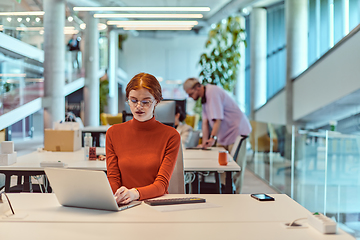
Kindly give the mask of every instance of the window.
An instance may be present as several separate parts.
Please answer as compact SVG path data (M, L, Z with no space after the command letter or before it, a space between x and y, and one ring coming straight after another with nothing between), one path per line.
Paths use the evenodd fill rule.
M267 91L266 98L267 100L274 96L278 92L285 87L286 79L286 46L285 23L285 19L284 4L280 4L267 9Z

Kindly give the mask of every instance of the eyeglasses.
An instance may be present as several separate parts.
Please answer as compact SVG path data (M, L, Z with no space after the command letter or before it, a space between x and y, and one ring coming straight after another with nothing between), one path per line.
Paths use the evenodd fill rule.
M140 103L140 106L145 108L149 108L153 102L153 100L143 100L139 101L141 100L132 99L128 99L127 102L130 105L134 107L135 107L139 104L137 103Z
M196 90L195 88L191 88L191 90L192 90L190 94L189 92L187 93L189 97L191 97L195 94Z

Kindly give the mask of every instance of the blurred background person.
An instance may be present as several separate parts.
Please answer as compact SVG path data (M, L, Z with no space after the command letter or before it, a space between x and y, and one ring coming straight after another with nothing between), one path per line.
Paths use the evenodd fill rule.
M175 118L175 127L176 129L179 133L181 137L181 141L183 146L183 149L187 148L192 136L192 132L193 130L191 126L187 125L184 121L186 117L186 113L185 113L180 105L177 105L176 107Z
M80 69L79 53L80 49L80 40L82 39L75 34L73 34L71 39L69 41L67 45L68 46L68 50L70 51L72 56L72 60L73 68L76 69L74 68Z

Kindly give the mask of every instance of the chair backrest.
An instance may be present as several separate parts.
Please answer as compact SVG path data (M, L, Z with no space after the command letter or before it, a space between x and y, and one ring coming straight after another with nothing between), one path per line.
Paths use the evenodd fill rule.
M236 161L237 163L241 168L240 176L235 179L236 192L237 194L241 193L241 191L243 183L244 176L246 165L246 147L247 137L242 137L240 141L239 148L239 150L237 154Z
M237 137L231 150L230 155L234 158L232 159L236 159L240 148L240 144L241 140L243 137L240 135L238 136Z
M106 117L107 122L109 125L118 124L116 123L120 123L124 122L122 120L122 113L118 113L118 114L114 116L115 115L108 114Z
M185 120L184 120L186 124L191 126L194 130L197 130L198 128L198 124L200 119L200 115L196 113L195 115L186 115L186 116Z
M130 118L131 120L133 116L132 113L128 113L124 110L122 113L122 121L125 122L129 120ZM131 117L129 118L127 120L127 117Z
M185 121L185 123L193 128L195 127L195 115L186 115L186 117L184 121Z
M105 113L101 113L100 116L101 124L104 125L108 125L106 116L108 115Z
M189 141L186 145L187 148L192 147L196 147L199 143L200 135L201 131L192 131L192 133Z
M168 190L169 194L184 194L185 192L184 172L183 155L182 144L180 144L180 147L176 163L172 176L170 180Z

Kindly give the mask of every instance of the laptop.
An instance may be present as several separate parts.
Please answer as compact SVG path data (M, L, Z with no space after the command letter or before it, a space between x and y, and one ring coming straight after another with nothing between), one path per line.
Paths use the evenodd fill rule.
M134 201L125 205L118 205L114 197L109 183L105 173L102 171L85 170L75 169L53 168L45 168L44 170L48 178L53 191L61 205L69 207L74 207L94 209L116 211L124 210L141 204L141 201Z

